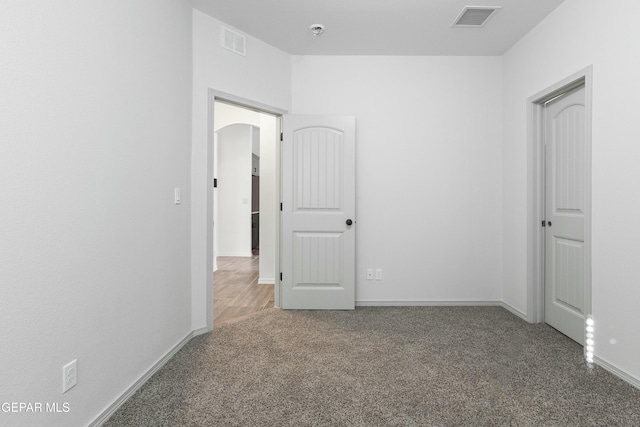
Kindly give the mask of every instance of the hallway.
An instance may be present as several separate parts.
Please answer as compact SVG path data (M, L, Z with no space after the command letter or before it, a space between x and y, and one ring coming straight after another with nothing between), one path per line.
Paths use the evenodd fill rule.
M274 306L274 284L258 284L259 270L259 253L251 257L217 257L217 264L218 268L214 273L214 328L230 320L245 316Z

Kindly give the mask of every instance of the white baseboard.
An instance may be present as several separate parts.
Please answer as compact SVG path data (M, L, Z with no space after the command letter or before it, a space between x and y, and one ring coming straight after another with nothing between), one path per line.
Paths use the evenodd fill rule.
M207 327L203 327L193 331L192 334L193 337L204 334L210 332L208 328Z
M223 252L215 254L218 257L252 257L254 253L250 252L237 252L221 253Z
M360 300L355 302L355 306L501 306L501 301L477 301L455 300L380 300Z
M438 306L498 306L503 308L526 321L528 321L526 314L502 301L482 300L478 301L458 300L360 300L355 302L355 306Z
M640 379L637 378L628 373L612 364L596 356L595 355L594 360L595 364L601 367L609 372L639 389L640 389Z
M117 410L161 368L186 344L194 337L195 332L191 332L186 336L172 348L160 359L145 373L136 381L121 395L98 416L88 427L98 427L105 423Z
M525 321L531 323L528 319L526 314L519 310L504 302L500 302L500 306L515 315L519 317Z
M258 280L258 284L275 284L275 278L259 278Z

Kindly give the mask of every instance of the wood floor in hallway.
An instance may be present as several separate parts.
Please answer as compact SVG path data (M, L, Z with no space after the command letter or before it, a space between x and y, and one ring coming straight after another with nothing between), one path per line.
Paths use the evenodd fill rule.
M217 257L217 269L214 274L214 328L230 320L263 310L274 306L274 284L258 284L259 270L259 254L251 257Z

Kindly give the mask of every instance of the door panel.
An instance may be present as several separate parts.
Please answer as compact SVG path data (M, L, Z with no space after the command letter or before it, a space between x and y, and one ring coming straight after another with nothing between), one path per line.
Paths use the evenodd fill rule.
M584 247L585 233L586 174L585 91L583 87L574 90L546 106L545 118L546 170L546 196L545 299L545 322L576 341L583 344L584 338L586 255Z
M580 317L584 315L584 276L583 272L584 266L584 243L579 241L565 239L554 237L555 245L554 253L555 265L555 288L554 303L560 304L564 308L573 312Z
M294 165L296 178L294 182L295 202L297 211L319 209L339 211L342 207L343 165L342 161L344 146L343 133L330 129L315 127L299 130L294 133L293 146L295 160Z
M342 242L342 233L309 233L295 232L294 236L293 247L294 261L293 266L293 284L294 288L342 289L340 274L342 270L341 261L344 257Z
M355 304L355 121L354 117L332 116L283 116L282 168L283 204L281 219L282 239L281 269L282 273L282 309L353 309ZM349 218L354 222L351 226L345 224Z

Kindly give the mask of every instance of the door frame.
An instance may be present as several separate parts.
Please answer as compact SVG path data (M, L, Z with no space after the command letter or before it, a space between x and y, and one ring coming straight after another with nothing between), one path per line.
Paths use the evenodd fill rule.
M213 309L213 287L214 283L213 276L213 214L214 210L213 201L213 147L215 131L214 114L216 101L222 102L258 112L274 115L277 122L277 132L281 132L281 116L288 113L288 111L255 101L224 92L209 88L207 104L207 152L206 195L207 217L206 232L207 236L206 255L206 283L203 284L206 290L206 319L208 332L213 331L214 316ZM275 192L276 198L276 207L280 202L281 193L280 154L280 144L276 142L276 188ZM275 245L275 261L274 272L279 272L280 256L280 223L276 220ZM280 282L275 279L274 288L274 307L280 307Z
M592 314L591 279L591 207L592 175L591 171L592 141L592 64L527 99L527 249L527 320L532 323L544 323L545 289L545 234L541 222L545 217L545 166L544 123L544 103L571 89L584 85L585 89L586 157L585 241L585 317Z

